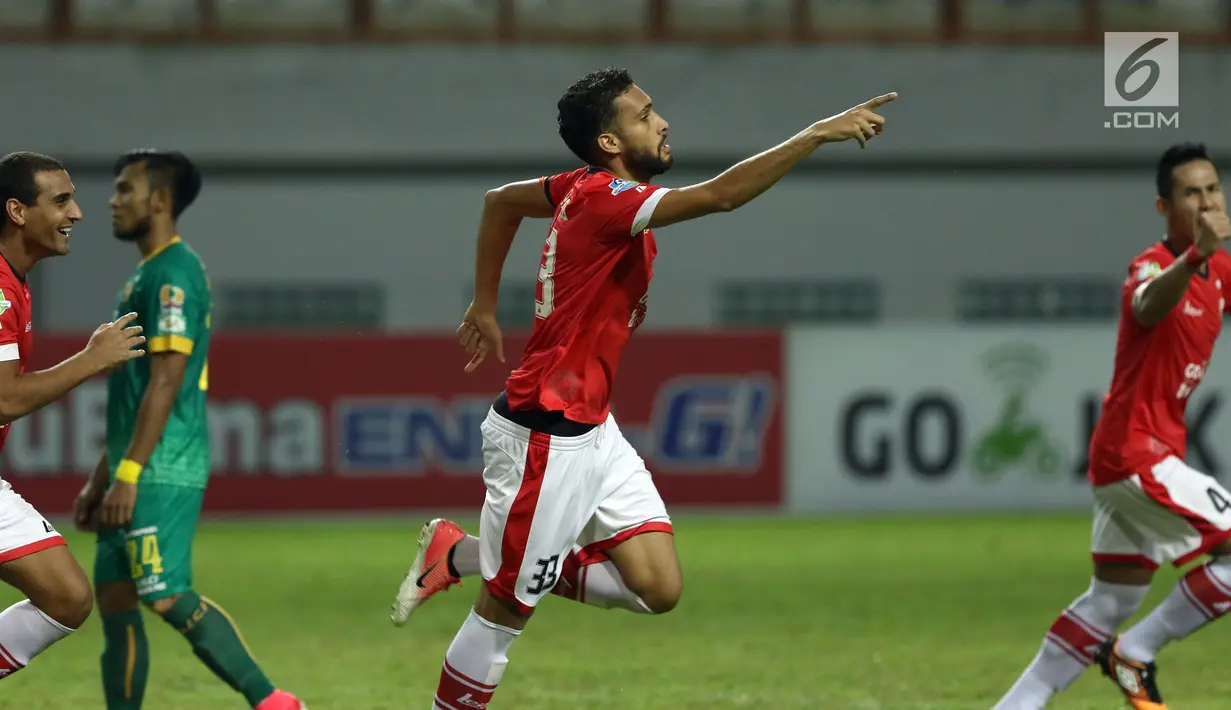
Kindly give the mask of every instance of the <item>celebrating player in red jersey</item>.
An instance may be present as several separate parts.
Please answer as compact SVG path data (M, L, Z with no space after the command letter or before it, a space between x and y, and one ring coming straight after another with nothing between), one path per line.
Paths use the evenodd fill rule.
M400 625L421 602L467 575L481 574L484 580L477 603L447 652L433 708L452 710L487 707L507 663L506 653L544 594L550 593L604 608L618 607L644 613L665 613L676 605L683 586L669 516L646 467L610 416L609 399L623 346L644 318L656 244L651 229L737 208L764 192L822 144L854 138L862 145L881 132L885 120L872 110L897 97L889 93L811 126L775 148L741 162L710 181L672 190L648 182L672 166L666 122L654 109L650 99L622 69L590 73L568 89L558 103L559 133L570 150L589 165L567 173L503 186L487 193L479 231L474 298L457 332L471 359L465 370L472 371L491 353L504 360L495 307L504 258L523 217L553 217L539 267L534 328L522 359L482 425L487 493L481 514L479 538L469 537L451 521L433 520L421 530L418 554L394 603L393 620Z
M1090 587L1055 620L1033 662L995 710L1034 710L1044 707L1051 696L1069 686L1087 666L1096 663L1119 687L1132 706L1140 710L1166 710L1155 683L1155 656L1166 643L1183 638L1231 609L1231 495L1213 478L1185 466L1186 430L1184 415L1186 403L1205 373L1231 299L1231 258L1220 246L1231 234L1219 174L1202 145L1184 144L1167 149L1157 166L1157 209L1167 220L1167 236L1132 260L1124 287L1113 378L1091 441L1089 475L1095 498L1092 544L1094 574ZM1170 562L1178 567L1207 553L1213 559L1189 571L1168 597L1143 620L1118 637L1117 629L1137 611L1161 562Z
M47 370L26 373L25 365L32 348L31 299L25 275L42 258L66 254L72 225L82 218L70 177L58 160L34 153L22 152L0 157L0 201L5 209L0 229L0 384L0 449L7 437L10 423L52 402L96 374L144 353L133 348L145 341L140 328L128 326L135 313L99 327L82 352ZM92 610L92 593L88 579L54 528L4 480L0 480L0 579L17 588L29 598L0 612L0 679L25 667L33 657L80 626Z

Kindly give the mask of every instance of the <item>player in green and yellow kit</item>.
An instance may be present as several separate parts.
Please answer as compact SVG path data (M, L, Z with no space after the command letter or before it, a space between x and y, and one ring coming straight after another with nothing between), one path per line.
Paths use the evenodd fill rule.
M74 505L79 526L98 530L94 591L106 638L101 663L107 710L139 710L142 701L150 663L140 607L141 602L186 636L199 660L259 710L304 710L296 697L275 689L252 658L233 621L216 603L199 595L192 586L191 547L210 470L210 446L206 405L211 296L206 269L194 250L179 238L176 221L200 192L201 178L197 168L180 152L133 151L116 162L115 193L110 201L116 238L136 244L143 258L119 295L118 312L135 311L147 337L148 358L129 362L110 373L108 381L106 452Z

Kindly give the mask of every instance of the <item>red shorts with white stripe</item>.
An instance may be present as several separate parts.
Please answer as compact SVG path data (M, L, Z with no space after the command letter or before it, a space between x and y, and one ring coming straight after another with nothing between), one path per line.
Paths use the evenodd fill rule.
M1204 554L1217 545L1231 538L1231 494L1214 478L1189 467L1176 456L1167 456L1148 468L1120 481L1094 488L1095 505L1092 538L1092 555L1096 562L1134 564L1154 569L1167 561L1179 567Z
M7 482L0 480L0 565L54 546L67 544L51 524L32 506L13 490Z
M574 550L583 565L606 559L605 551L636 535L648 532L672 532L670 517L643 461L622 434L612 416L583 436L556 437L524 428L490 410L482 426L486 495L480 518L480 569L491 595L514 604L526 614L555 586L565 557Z

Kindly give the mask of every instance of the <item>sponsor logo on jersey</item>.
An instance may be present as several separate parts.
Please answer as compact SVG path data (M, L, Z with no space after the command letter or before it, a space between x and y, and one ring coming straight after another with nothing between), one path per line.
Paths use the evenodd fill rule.
M159 332L167 334L182 334L187 331L186 324L186 320L182 314L164 312L159 319L158 324Z
M615 178L609 185L613 196L637 187L639 182L619 178Z

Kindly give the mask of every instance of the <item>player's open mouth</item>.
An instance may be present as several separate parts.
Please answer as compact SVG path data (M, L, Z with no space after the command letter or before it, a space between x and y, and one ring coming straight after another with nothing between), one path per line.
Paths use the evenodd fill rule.
M66 227L62 227L57 230L60 234L66 237L70 236L72 230L72 226L68 226Z

